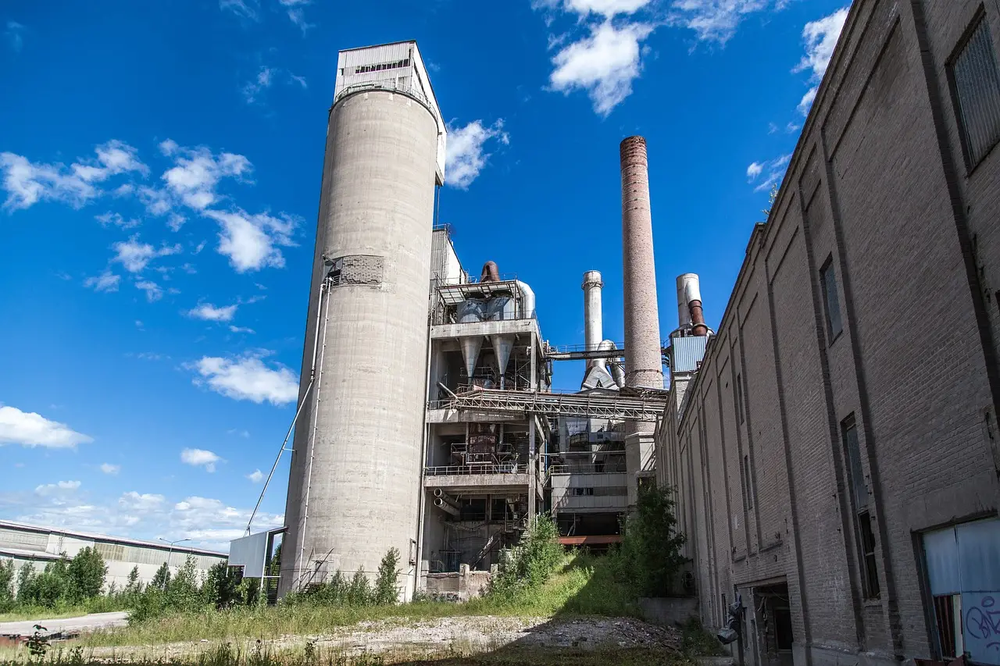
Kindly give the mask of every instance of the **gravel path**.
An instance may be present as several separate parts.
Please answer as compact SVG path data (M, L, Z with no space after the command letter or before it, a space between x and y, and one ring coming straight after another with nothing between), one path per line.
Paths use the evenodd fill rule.
M317 651L350 654L370 653L420 655L453 654L469 655L506 648L527 647L534 649L612 649L649 648L677 651L681 637L677 630L650 625L636 619L592 617L572 618L516 618L484 616L443 618L423 621L400 619L360 623L333 633L315 636L286 636L265 642L262 647L275 652L303 651L310 642ZM218 642L199 641L155 646L95 648L92 656L97 659L148 658L172 659L186 657L217 648ZM254 640L231 646L244 652L256 649Z

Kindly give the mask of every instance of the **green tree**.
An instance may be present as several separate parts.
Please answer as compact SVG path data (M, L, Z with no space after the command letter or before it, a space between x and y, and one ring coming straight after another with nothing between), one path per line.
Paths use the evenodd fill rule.
M102 557L96 548L86 547L77 553L67 567L68 597L70 601L79 602L98 596L104 584L107 568Z
M385 554L380 563L376 580L374 594L376 604L389 605L397 603L399 594L398 585L400 554L397 548L393 547Z
M158 569L154 575L149 587L154 587L161 590L166 590L171 580L171 573L168 565L165 561Z
M27 605L30 596L34 581L37 575L35 568L31 563L27 562L22 565L17 574L16 597L18 604L23 605Z
M200 593L195 558L189 554L184 564L170 581L167 587L167 602L170 607L181 609L191 609L200 605Z
M347 600L350 605L359 606L370 605L373 599L373 593L370 582L362 567L355 574L350 583L347 593Z
M685 536L677 531L671 490L644 485L639 487L638 501L635 512L626 519L625 528L622 544L613 557L616 577L623 583L629 586L634 595L655 597L669 595L673 590L673 585L681 566L687 560L679 552L685 541Z
M52 608L60 601L68 598L70 588L68 570L69 560L64 555L57 560L48 563L42 573L32 577L23 594L19 593L18 601L21 602L23 596L24 602Z
M244 600L241 588L242 574L240 568L229 568L227 561L220 561L209 569L205 582L202 587L202 593L206 602L211 604L218 609L225 609L239 604Z
M137 564L130 572L128 576L126 585L122 593L126 599L131 599L142 593L143 586L140 580L140 576Z
M4 561L0 561L0 612L5 612L10 610L14 604L14 593L13 586L15 581L16 571L12 558Z

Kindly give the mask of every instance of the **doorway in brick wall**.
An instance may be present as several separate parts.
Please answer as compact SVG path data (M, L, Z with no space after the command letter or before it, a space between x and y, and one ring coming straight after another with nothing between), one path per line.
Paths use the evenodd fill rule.
M793 666L792 647L794 639L792 631L791 613L787 583L782 582L753 588L754 616L756 623L756 637L761 666Z

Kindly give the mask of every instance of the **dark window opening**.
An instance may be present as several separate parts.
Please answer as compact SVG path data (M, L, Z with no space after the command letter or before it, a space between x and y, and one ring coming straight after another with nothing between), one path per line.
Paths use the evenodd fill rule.
M832 343L842 332L842 323L836 277L831 255L820 270L820 275L827 326L828 343Z
M869 512L865 510L857 515L863 561L863 587L866 599L877 599L880 595L880 589L875 550L875 540Z
M986 16L980 15L978 22L948 69L957 119L961 132L967 167L971 170L980 163L987 154L1000 140L1000 73Z
M842 436L847 459L848 486L853 508L859 564L863 596L867 599L878 599L880 592L876 553L876 541L873 529L869 507L871 497L866 484L863 471L860 448L855 417L852 413L841 424Z
M743 423L745 419L744 410L744 396L742 380L740 374L737 374L736 381L738 411L739 423Z
M753 510L753 492L752 492L750 467L748 455L744 455L743 458L744 489L746 506L748 510Z

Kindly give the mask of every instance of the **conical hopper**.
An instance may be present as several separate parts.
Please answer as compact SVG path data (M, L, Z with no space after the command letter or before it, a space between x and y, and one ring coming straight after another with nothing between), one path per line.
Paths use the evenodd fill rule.
M460 345L467 372L467 376L471 379L473 375L476 364L483 342L484 338L479 336L460 337Z
M491 341L493 346L499 372L502 377L506 370L514 343L515 336L511 334L496 334L491 336Z

